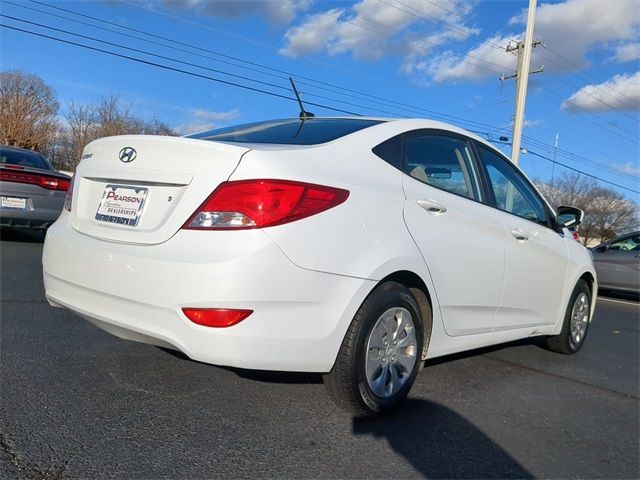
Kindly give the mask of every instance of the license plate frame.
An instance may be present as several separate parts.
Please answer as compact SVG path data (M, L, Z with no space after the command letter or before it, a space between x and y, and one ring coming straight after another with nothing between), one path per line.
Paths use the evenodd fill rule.
M107 184L104 189L103 195L95 215L95 219L102 222L113 223L126 226L136 227L140 220L148 193L148 188L133 185L113 184Z
M22 211L27 210L28 206L27 205L27 199L23 197L15 197L4 195L0 196L0 208L7 210L15 210Z

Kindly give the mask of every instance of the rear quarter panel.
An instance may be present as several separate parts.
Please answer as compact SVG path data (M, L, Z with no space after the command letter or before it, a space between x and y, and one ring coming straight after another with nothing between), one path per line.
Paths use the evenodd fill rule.
M364 138L360 135L353 136L323 145L276 151L255 149L246 154L231 178L235 180L255 178L279 178L301 181L346 189L351 193L346 202L329 210L302 220L280 226L265 228L266 232L292 261L302 268L375 280L379 280L398 266L414 269L424 263L406 229L403 219L404 195L402 189L402 173L372 153L371 148L385 139L380 137Z

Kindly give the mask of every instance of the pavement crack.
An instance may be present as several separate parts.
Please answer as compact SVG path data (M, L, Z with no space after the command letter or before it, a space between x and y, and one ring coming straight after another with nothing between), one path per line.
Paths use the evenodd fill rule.
M116 376L112 371L108 370L108 374L112 379L114 383L120 385L126 389L133 391L144 393L151 395L155 395L155 393L151 391L147 390L125 381L123 381Z
M0 432L0 450L7 456L19 475L23 475L27 478L38 480L63 480L67 471L67 464L63 465L55 465L43 466L25 459L21 453L17 449L13 441L5 434Z

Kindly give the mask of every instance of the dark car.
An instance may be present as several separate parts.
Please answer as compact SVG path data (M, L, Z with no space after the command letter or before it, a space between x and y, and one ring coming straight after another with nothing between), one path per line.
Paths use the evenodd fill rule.
M40 229L44 231L59 217L64 205L66 192L71 182L70 177L55 170L49 162L39 153L29 150L14 147L0 146L0 226L5 227Z
M599 288L603 290L613 290L640 294L640 232L635 231L618 237L603 243L591 249L598 278Z

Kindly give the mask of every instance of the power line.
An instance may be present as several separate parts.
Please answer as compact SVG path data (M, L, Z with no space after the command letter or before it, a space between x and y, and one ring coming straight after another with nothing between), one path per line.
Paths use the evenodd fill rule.
M597 126L607 128L609 133L613 134L636 145L638 144L637 136L618 126L607 121L598 115L596 115L592 118L589 116L585 115L575 117L587 122L591 123ZM554 97L560 102L564 101L563 97L552 90L540 84L539 88L547 92ZM557 107L559 105L546 96L541 96L541 98ZM581 107L577 106L575 107L582 112L589 114L593 113ZM596 120L600 120L599 124ZM612 126L615 130L611 130Z
M574 168L565 164L552 159L552 158L546 156L527 149L528 153L536 156L558 165L585 176L592 178L596 180L616 187L636 194L640 194L640 192L624 186L608 181L599 178L593 175L588 174L580 170Z
M629 118L637 122L638 118L634 117L623 110L622 110L589 91L583 90L583 93L601 103ZM548 76L549 75L568 86L574 89L574 86L562 77L558 75L548 72ZM596 85L590 85L599 91L614 98L610 93L604 91ZM554 64L558 65L557 63Z
M150 65L158 66L158 67L176 71L190 75L215 81L219 81L222 83L226 83L232 85L236 85L232 82L228 82L218 79L197 74L193 72L184 71L163 65L156 64L152 62L149 62L124 55L117 54L117 53L94 48L72 42L67 41L53 37L32 32L9 26L4 27L9 28L27 33L40 36L46 38L73 45L80 46L84 48L88 48L105 53L136 61ZM274 94L273 92L268 92L257 89L243 85L237 85L241 88L246 88L258 92L265 93L269 95L276 96L281 98L285 98L291 100L295 100L291 97L287 97L283 95ZM321 104L307 102L308 104L325 108L332 110L350 114L359 115L358 113L348 111ZM458 119L462 122L471 124L471 123L492 129L496 129L495 127L477 122L459 118L452 116L448 116L451 118ZM600 167L608 168L610 170L608 167L591 160L579 156L577 157L582 158L586 161L596 165ZM472 131L489 136L488 132L484 132L475 130L470 130ZM615 171L610 172L619 176L622 172ZM206 68L199 65L189 64L198 68ZM429 111L431 113L436 114L439 116L447 116L443 114L437 114L437 112L433 112ZM168 57L161 57L168 59L172 61L181 61L175 59L171 59ZM546 145L532 138L530 139L542 145ZM569 152L568 151L567 155L578 156ZM497 130L505 130L498 126ZM49 28L51 27L43 26L45 28ZM116 45L120 48L123 48L119 45ZM576 161L573 157L571 160ZM32 24L35 22L27 22ZM370 108L366 107L360 106L363 108ZM72 31L68 33L73 34ZM100 41L96 39L92 40ZM247 77L241 77L245 79Z
M99 48L86 45L40 33L0 23L0 27L9 29L63 43L125 59L170 71L181 73L195 77L212 81L275 97L298 102L295 98L269 91L225 80L165 65ZM358 116L362 116L362 114L312 102L305 102L309 105L315 106L342 113Z
M234 66L277 78L286 79L290 76L308 81L297 80L297 83L322 90L326 90L339 95L393 108L400 110L408 109L414 113L424 113L446 119L451 119L462 123L475 124L479 123L451 115L444 114L412 105L350 89L345 87L321 81L294 73L251 62L243 59L165 37L134 28L126 27L128 32L124 33L96 25L89 24L79 20L55 14L5 0L5 3L76 23L131 38L135 38L148 43L161 46L218 62ZM173 43L209 53L229 59L266 69L270 71L284 74L284 76L278 75L230 62L171 46L133 35L132 31ZM121 28L126 28L116 23L94 17L60 7L45 4L36 0L29 0L33 3L41 4L62 11ZM357 95L351 94L316 86L311 82L352 93ZM397 114L378 109L379 111L393 115ZM398 105L406 108L399 109ZM315 95L319 98L328 98ZM363 108L372 108L357 105Z
M465 39L471 35L468 30L458 25L446 21L433 15L431 15L421 10L406 4L398 0L394 0L393 4L383 0L377 0L378 2L400 11L408 14L420 19L426 19L428 18L434 20L438 23L448 26L447 30L452 31L457 31L463 34ZM482 41L480 43L496 49L502 50L502 46L486 41ZM398 7L398 5L401 5L409 10ZM437 6L435 3L429 2ZM450 11L443 8L446 11Z
M380 27L394 34L400 33L399 32L378 22L374 21L362 16L358 16L358 18L363 21ZM343 22L351 24L358 28L377 34L382 34L379 30L372 29L358 23L350 19L344 19ZM481 62L494 65L503 69L503 66L494 62L468 54L467 57L479 60ZM414 41L410 41L411 44L426 52L430 51L420 42ZM478 64L470 63L470 64L494 73L499 73L498 70L488 68ZM323 12L324 15L340 21L340 17L327 12ZM441 45L437 42L428 40L422 40L422 42L432 44L436 46Z
M145 10L155 15L160 15L207 30L226 35L273 50L280 51L280 47L275 46L240 35L211 27L211 26L204 24L149 7L141 3L136 3L125 0L117 0L134 8ZM329 68L342 70L345 72L375 81L382 82L392 87L392 83L362 72L357 70L338 65L333 62L328 62L313 58L309 60ZM298 76L301 79L306 77Z
M290 91L290 89L284 86L253 79L239 75L208 67L157 54L143 50L113 43L93 37L72 32L67 30L56 28L4 14L0 14L1 17L47 29L73 36L79 37L84 39L118 48L127 50L185 65L240 79L283 90ZM338 100L333 98L316 94L310 93L307 95L322 99L341 103L345 105L374 110L383 113L395 116L399 114L389 111L365 106L342 100Z
M577 69L581 67L569 59L562 55L545 45L542 46L551 53L559 58L563 61ZM583 77L589 77L594 80L600 84L604 84L604 82L596 77L592 73L586 72L580 74L577 72L570 72L574 75L579 78L581 74ZM618 95L632 101L632 99L613 87L607 85L607 87ZM556 65L560 65L556 63Z

